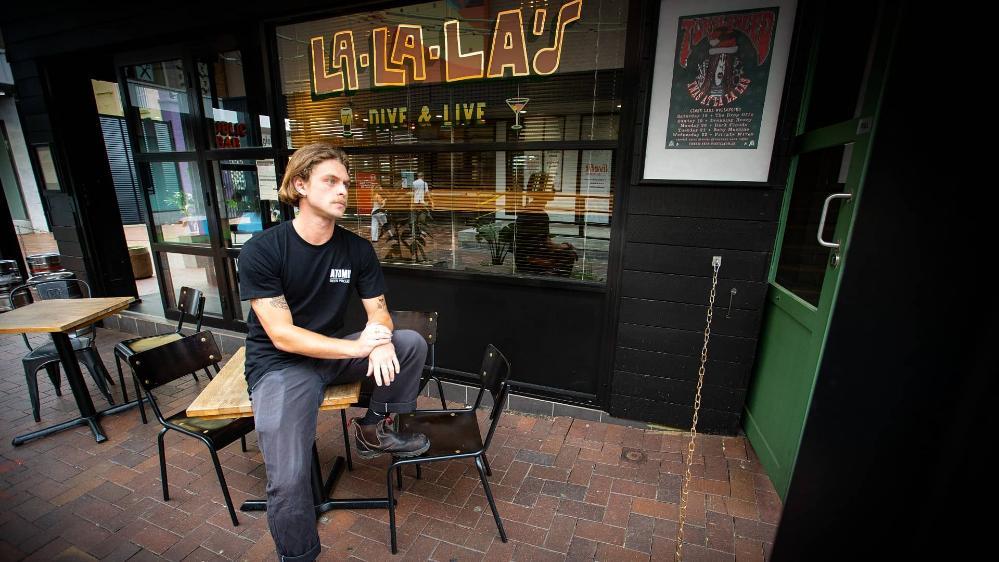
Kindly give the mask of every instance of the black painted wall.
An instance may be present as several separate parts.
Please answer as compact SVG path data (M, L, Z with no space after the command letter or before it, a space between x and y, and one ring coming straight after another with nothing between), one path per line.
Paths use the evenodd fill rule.
M913 7L904 15L873 148L870 165L811 406L771 561L870 559L971 559L993 548L994 518L987 514L994 503L994 463L988 455L995 441L996 353L996 300L974 298L979 290L991 291L990 267L995 255L986 229L995 217L976 171L974 149L950 150L923 142L924 119L912 119L926 109L925 99L945 99L947 82L932 83L918 96L911 96L913 79L927 68L948 66L950 54L942 51L922 57L910 56L925 45L925 29L932 28L934 13ZM971 191L947 191L944 186L961 186Z
M609 336L615 341L609 407L611 415L683 428L690 427L712 279L711 257L722 255L698 429L705 432L732 435L738 432L761 326L768 272L778 225L788 158L786 154L797 108L794 98L800 94L806 56L791 56L769 183L761 185L641 182L645 131L652 75L640 70L633 76L638 85L634 102L634 144L630 183L624 203L627 213L614 216L621 221L619 278ZM658 1L640 4L639 47L633 55L638 59L630 68L653 68L658 20ZM790 52L802 52L797 38Z
M387 299L390 309L436 311L440 313L437 349L438 367L469 373L477 373L486 345L492 343L510 360L517 393L552 397L592 407L596 406L598 390L595 374L600 356L601 321L605 295L603 291L569 289L556 287L535 287L500 281L486 283L472 276L449 278L431 278L421 272L397 268L384 268L388 288ZM360 330L364 323L363 309L355 298L348 312L345 330ZM462 381L460 374L446 374L447 378Z

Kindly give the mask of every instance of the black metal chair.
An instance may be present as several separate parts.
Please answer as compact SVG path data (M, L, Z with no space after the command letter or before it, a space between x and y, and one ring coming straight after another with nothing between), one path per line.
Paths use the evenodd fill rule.
M62 396L59 366L60 357L52 341L38 347L33 348L26 334L22 334L23 340L29 351L22 359L34 421L40 422L40 404L37 377L37 373L40 369L45 368L58 396ZM18 308L33 303L37 294L37 300L87 298L91 295L89 286L86 282L78 279L62 279L18 286L9 293L10 308ZM95 344L97 333L93 325L89 325L70 334L70 340L78 360L85 365L96 385L109 403L113 405L114 401L107 384L114 384L101 359Z
M438 336L438 312L410 311L390 311L393 323L395 329L407 329L415 331L423 336L428 346L428 357L421 380L420 387L420 393L431 380L435 381L440 397L442 408L447 409L442 383L435 373L436 369L436 358L435 347ZM342 426L348 469L353 470L352 458L347 427L348 423L345 410L340 410ZM366 408L369 404L373 385L372 379L368 378L362 384L361 394L355 406Z
M495 431L506 401L510 371L509 361L492 345L486 347L480 372L480 387L475 403L469 408L453 410L422 410L397 415L397 431L425 433L430 440L430 450L418 457L393 459L386 472L392 554L397 553L397 545L393 488L393 471L399 476L399 468L409 464L420 465L426 463L467 458L473 459L502 540L507 543L507 537L487 479L488 466L485 455ZM491 421L485 440L481 435L476 412L487 390L492 397L493 405L489 417Z
M246 451L245 435L254 430L254 421L252 417L233 419L209 419L187 416L184 410L164 418L152 391L157 388L193 372L213 366L217 374L222 355L211 332L204 331L131 355L128 360L136 383L144 392L157 419L163 426L158 435L158 446L163 495L164 502L169 500L164 441L164 435L170 430L198 439L208 447L233 525L239 524L216 451L240 439L242 451Z
M122 370L122 362L127 362L132 355L175 341L180 340L183 336L181 331L189 314L196 323L195 332L200 332L202 323L206 298L200 290L184 286L186 287L181 287L177 305L181 313L175 332L170 333L129 339L119 342L114 348L114 352L117 371L121 387L123 402L128 402L128 398ZM148 423L144 407L141 400L139 400L140 415L143 423ZM198 375L191 373L196 381ZM135 393L139 394L137 388Z

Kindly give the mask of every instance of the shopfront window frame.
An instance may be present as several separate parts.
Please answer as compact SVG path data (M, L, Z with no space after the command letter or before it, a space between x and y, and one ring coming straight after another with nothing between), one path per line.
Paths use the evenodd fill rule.
M486 151L611 150L615 169L612 173L613 188L610 203L612 209L607 266L608 276L600 282L549 276L529 276L498 274L471 270L434 268L413 264L380 263L383 269L397 274L416 275L534 287L553 287L592 292L607 293L611 284L617 284L611 273L616 268L618 239L623 235L621 220L614 221L614 213L625 213L622 203L622 193L629 179L631 155L626 153L628 145L625 125L632 112L619 109L618 134L615 140L512 141L458 145L442 143L430 143L426 146L408 145L341 147L348 154L438 153L472 151L477 152ZM272 122L283 123L288 117L287 107L281 101L282 81L276 33L279 27L330 18L362 14L369 10L350 7L325 10L267 20L263 28L270 78L268 89ZM282 177L286 163L295 150L287 147L288 143L284 128L272 126L272 145L278 177ZM417 0L388 2L382 9L398 8L424 3ZM634 25L636 1L628 1L628 15L625 21L629 29ZM622 107L634 98L634 94L624 89L620 97ZM629 73L629 56L626 51L621 71L626 77Z

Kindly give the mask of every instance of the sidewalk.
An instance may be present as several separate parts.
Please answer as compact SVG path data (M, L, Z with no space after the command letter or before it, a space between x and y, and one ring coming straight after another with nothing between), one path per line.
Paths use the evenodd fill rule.
M318 522L324 560L672 560L686 437L680 433L643 430L564 417L544 418L505 412L491 446L492 486L510 541L501 542L473 466L468 461L426 465L420 481L407 469L397 507L400 554L391 556L388 546L387 512L379 510L329 512ZM20 336L0 337L0 547L0 560L274 560L274 550L263 513L238 513L240 527L232 527L206 449L200 442L171 433L166 438L171 501L162 502L156 446L157 422L143 426L135 409L101 419L110 440L96 445L88 429L80 427L13 448L12 436L74 417L76 408L65 380L61 397L56 396L44 370L39 375L42 424L33 422L20 360L26 351ZM759 561L768 558L781 509L778 497L745 438L699 437L685 531L684 560ZM234 503L264 495L265 473L254 433L249 434L247 454L236 443L219 452ZM355 455L355 470L341 478L336 496L384 496L386 458L363 461ZM338 414L322 413L318 430L319 456L325 464L343 451ZM183 409L207 383L202 375L200 383L187 376L159 394L165 413ZM114 377L113 345L130 334L102 329L98 341L102 357ZM97 409L107 407L84 369ZM433 407L435 400L423 397L421 407ZM38 334L31 339L43 344L49 337Z

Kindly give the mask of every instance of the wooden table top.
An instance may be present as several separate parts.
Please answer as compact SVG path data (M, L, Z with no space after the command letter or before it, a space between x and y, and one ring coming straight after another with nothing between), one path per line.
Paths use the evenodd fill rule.
M245 347L241 347L191 404L186 410L187 416L211 419L218 419L248 417L253 415L252 407L244 374L245 358ZM320 410L330 410L345 409L358 400L361 385L360 381L341 385L333 385L326 388Z
M119 312L127 307L134 299L133 297L111 297L104 298L62 299L40 300L26 306L0 314L0 334L39 333L64 332L90 324Z

